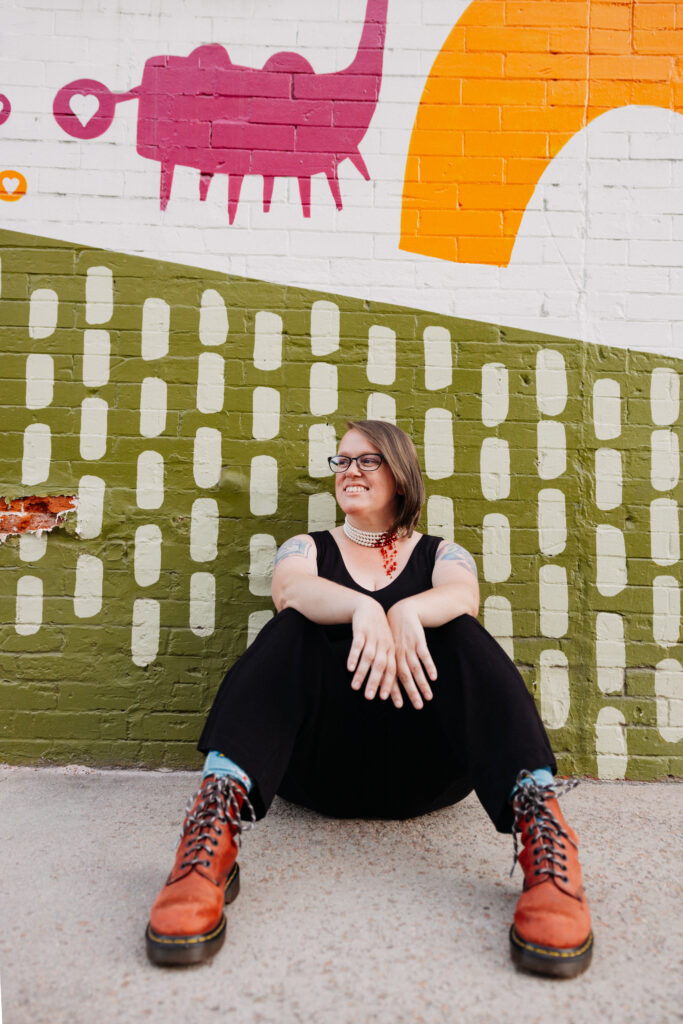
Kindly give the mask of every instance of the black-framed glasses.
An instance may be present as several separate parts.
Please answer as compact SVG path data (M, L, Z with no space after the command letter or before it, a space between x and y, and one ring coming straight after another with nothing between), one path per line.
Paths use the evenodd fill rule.
M347 471L350 467L352 462L356 462L358 469L365 472L369 472L377 470L385 460L383 455L378 453L367 453L354 457L339 455L328 457L328 463L331 470L335 473L341 473Z

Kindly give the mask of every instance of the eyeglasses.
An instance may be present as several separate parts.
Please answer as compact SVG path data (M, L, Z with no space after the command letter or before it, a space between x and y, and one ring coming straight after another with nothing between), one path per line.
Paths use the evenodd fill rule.
M377 470L385 460L383 455L378 453L366 453L356 457L351 457L340 455L332 456L327 459L331 470L335 473L341 473L347 471L350 467L352 462L356 462L358 468L362 471L369 472Z

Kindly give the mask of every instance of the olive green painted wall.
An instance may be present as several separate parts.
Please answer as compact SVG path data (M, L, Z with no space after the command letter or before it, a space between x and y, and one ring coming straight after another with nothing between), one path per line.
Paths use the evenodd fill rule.
M264 570L275 542L325 521L328 506L312 496L331 491L331 478L316 475L326 438L342 435L345 419L396 409L396 422L410 433L428 466L426 530L449 533L474 553L482 574L482 618L511 650L544 715L563 771L643 779L681 773L682 753L680 611L681 573L677 518L683 492L676 467L681 419L673 388L683 369L681 361L211 273L175 265L0 231L0 381L3 430L0 454L0 496L78 494L85 476L104 481L103 522L96 536L78 536L75 517L49 535L44 549L10 536L0 548L0 758L14 763L48 761L109 765L192 766L199 760L193 744L225 668L245 647L250 616L252 634L270 607ZM170 307L169 354L143 360L142 304L154 297ZM163 501L157 509L138 506L158 499L136 495L138 458L151 450L163 461ZM32 383L44 407L27 408L27 355L51 356L55 388ZM228 336L200 334L200 305L207 291L220 295L227 313ZM220 412L197 409L197 378L222 366L226 376ZM216 502L219 526L216 558L198 518L191 558L193 503ZM40 457L27 446L25 431L33 423L49 427L51 451L46 479L38 482ZM83 371L87 330L110 342L107 382L102 358ZM141 389L144 378L166 382L166 425L154 435L163 412L148 406L162 385L147 385L141 437ZM276 508L252 460L265 456L277 470ZM541 451L551 431L551 447L565 434L566 470L552 469L557 449ZM162 537L158 580L154 566L154 531L136 530L156 526ZM200 406L215 410L218 392L207 381ZM217 483L210 445L219 435L222 445ZM261 312L282 318L282 360L278 363L276 323ZM201 466L194 463L197 430L207 446ZM86 273L99 266L112 271L109 309L106 277ZM105 404L107 437L92 436ZM50 330L51 297L39 289L56 293L57 325ZM621 453L597 456L601 509L596 503L596 451ZM94 399L86 424L82 431L83 400ZM338 348L334 336L334 306L340 315ZM215 628L212 624L211 580L215 581ZM211 293L215 318L223 314L216 295ZM504 550L509 523L510 567Z

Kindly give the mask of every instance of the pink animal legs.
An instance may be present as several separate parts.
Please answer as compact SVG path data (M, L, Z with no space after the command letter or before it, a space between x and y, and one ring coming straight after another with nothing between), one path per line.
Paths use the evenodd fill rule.
M274 184L274 176L268 176L264 175L263 180L263 208L264 212L269 212L270 208Z
M309 218L310 216L310 204L311 188L310 177L299 177L298 181L303 213L304 217Z
M201 172L199 190L200 200L205 201L207 197L210 184L213 177L213 172Z
M228 190L228 201L229 223L233 225L238 206L240 193L244 175L231 174L229 177Z
M338 178L338 166L336 163L332 169L326 171L327 180L337 208L338 210L342 210L342 200Z
M358 150L355 152L349 154L349 158L364 178L366 180L370 181L370 174L368 169L362 156Z
M175 165L171 164L162 163L160 177L160 207L163 212L166 209L171 193Z

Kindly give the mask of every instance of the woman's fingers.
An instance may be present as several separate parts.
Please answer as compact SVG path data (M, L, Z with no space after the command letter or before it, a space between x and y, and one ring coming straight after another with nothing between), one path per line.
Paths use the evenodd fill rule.
M436 667L427 646L426 641L418 645L416 650L422 664L430 680L432 681L436 680L438 675Z
M395 678L391 690L391 698L396 708L401 708L403 705L403 698L398 683Z
M364 634L359 632L354 636L349 653L347 664L348 671L353 671L357 668L358 661L366 641L366 638Z
M387 666L387 656L382 652L378 652L374 657L365 689L365 697L369 700L374 698L383 680Z
M423 706L423 701L419 690L416 684L407 661L405 657L398 660L398 676L408 698L416 709L421 709Z
M408 664L414 681L425 699L431 700L433 695L428 681L425 675L422 664L416 653L412 652L407 656Z

